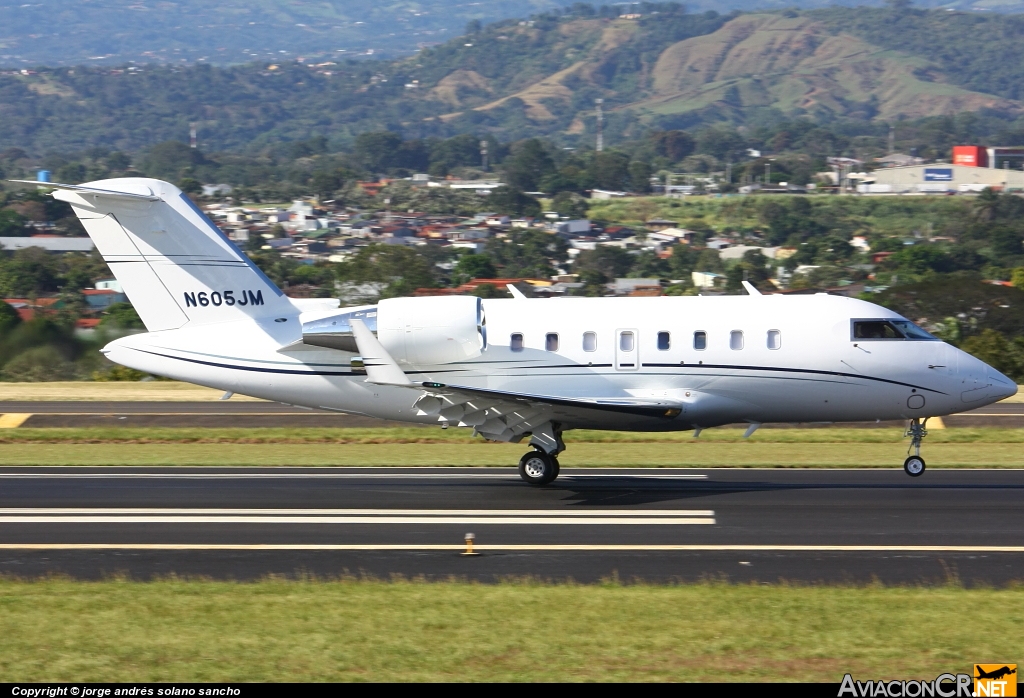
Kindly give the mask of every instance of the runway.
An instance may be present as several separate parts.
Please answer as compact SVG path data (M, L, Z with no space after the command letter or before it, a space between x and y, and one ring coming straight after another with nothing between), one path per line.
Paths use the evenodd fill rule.
M357 575L444 578L455 576L488 582L518 576L591 582L606 578L681 581L716 579L736 581L850 582L1004 584L1024 577L1024 470L931 471L914 480L899 470L659 469L565 469L554 485L538 489L523 484L513 469L431 468L200 468L0 468L0 573L30 577L57 572L87 579L120 573L142 579L171 574L252 580L269 574ZM474 533L477 556L463 556L466 533Z
M332 427L337 428L402 426L407 427L425 427L433 426L394 422L356 415L295 407L271 402L246 402L227 400L211 402L97 402L76 401L56 402L22 402L0 401L0 426L28 428L118 426L145 427ZM1024 403L1002 403L942 418L946 427L1007 427L1024 428ZM836 424L831 426L901 428L903 422ZM765 425L765 428L778 428L782 425ZM793 425L807 427L824 425Z

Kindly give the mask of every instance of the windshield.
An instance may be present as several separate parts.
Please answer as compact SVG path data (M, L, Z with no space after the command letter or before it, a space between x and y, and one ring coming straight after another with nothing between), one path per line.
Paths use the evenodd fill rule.
M938 339L912 322L905 320L881 319L873 319L871 320L854 320L853 325L853 339L864 339L932 341L938 341Z
M916 340L929 340L940 341L935 337L914 323L908 320L892 320L891 323L901 330L907 339Z

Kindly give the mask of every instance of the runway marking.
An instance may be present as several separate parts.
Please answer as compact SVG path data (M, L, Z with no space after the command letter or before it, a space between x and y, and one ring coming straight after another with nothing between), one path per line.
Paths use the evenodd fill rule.
M229 412L210 412L200 409L195 411L177 412L152 412L143 410L125 411L114 409L97 410L89 412L55 412L41 411L33 413L46 417L119 417L123 416L132 417L250 417L262 415L268 417L353 417L340 412L311 412L306 410L291 412L267 412L256 409L252 411L244 410ZM414 421L411 426L417 426Z
M691 517L644 517L640 516L620 517L589 516L585 517L552 516L335 516L111 516L6 516L0 517L0 524L47 524L60 523L93 524L102 523L215 524L219 523L236 524L366 524L435 525L452 524L497 525L709 525L715 524L715 518Z
M543 544L535 545L498 544L475 544L474 549L479 551L510 552L520 551L533 552L796 552L862 552L927 553L1024 553L1024 546L967 546L881 545L623 545L616 544L604 545ZM0 550L112 550L281 551L465 551L465 544L136 544L78 543L72 544L50 543L0 543Z
M0 473L0 479L315 479L319 478L356 479L497 479L520 480L517 473L320 473L297 473L275 472L273 473ZM637 473L585 473L573 474L562 471L559 480L568 480L598 478L663 479L708 479L706 474L667 472L661 475Z
M19 428L25 421L33 415L30 413L6 413L4 414L0 414L0 429L5 428Z
M529 509L509 510L481 509L472 510L430 509L227 509L169 508L0 508L0 516L19 515L144 515L229 515L233 516L254 515L269 516L280 515L331 516L522 516L562 516L566 517L595 516L627 517L632 516L646 517L675 516L714 516L714 510L644 509L570 509L548 510Z

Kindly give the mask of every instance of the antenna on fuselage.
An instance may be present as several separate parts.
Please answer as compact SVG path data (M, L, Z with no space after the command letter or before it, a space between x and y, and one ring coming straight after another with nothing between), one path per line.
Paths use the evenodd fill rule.
M741 282L743 286L747 291L750 296L759 296L763 294L752 284L748 281L744 280Z
M527 298L514 284L506 284L506 288L513 297L514 299L523 300Z

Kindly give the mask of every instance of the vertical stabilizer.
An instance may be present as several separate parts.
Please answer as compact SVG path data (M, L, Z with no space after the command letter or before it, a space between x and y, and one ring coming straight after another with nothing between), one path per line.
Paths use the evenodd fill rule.
M70 203L149 331L176 329L183 326L219 323L249 318L286 317L298 313L287 297L176 187L164 181L139 178L126 178L91 182L78 186L56 185L55 198Z

